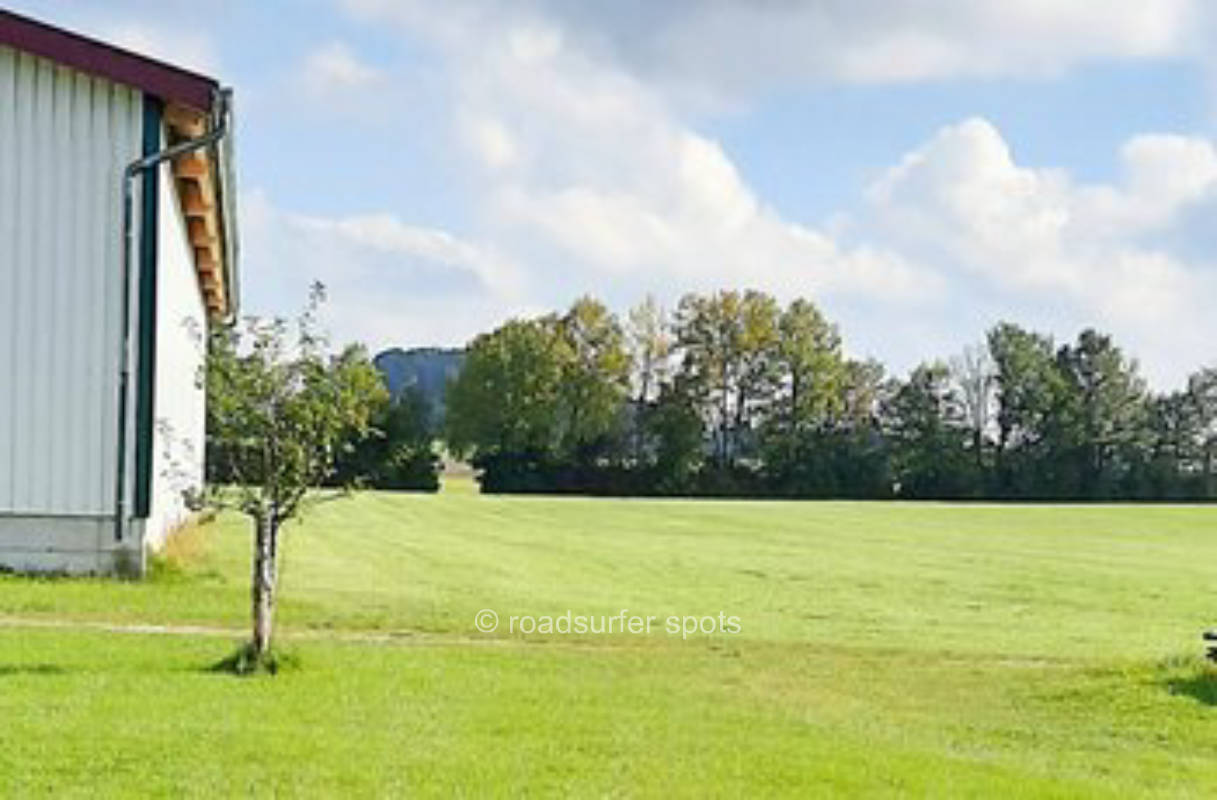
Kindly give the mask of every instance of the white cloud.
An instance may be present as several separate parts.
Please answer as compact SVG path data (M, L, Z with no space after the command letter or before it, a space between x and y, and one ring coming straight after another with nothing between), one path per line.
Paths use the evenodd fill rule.
M925 251L936 261L951 256L962 268L983 271L1014 287L1047 288L1074 281L1072 273L1062 274L1055 264L1060 258L1061 231L1070 223L1067 177L1059 171L1023 169L1015 164L1005 141L992 125L979 118L940 130L928 143L905 156L901 163L887 171L867 192L884 237L906 250Z
M333 219L291 214L283 216L287 223L306 238L315 237L329 244L391 256L406 261L414 259L474 278L480 287L498 293L509 294L518 290L520 277L518 267L493 251L460 239L446 231L410 225L387 213Z
M1208 358L1217 328L1203 303L1217 294L1214 265L1186 257L1166 241L1188 215L1217 198L1217 150L1204 138L1169 135L1136 136L1120 151L1121 175L1113 183L1081 184L1065 169L1020 165L999 130L981 118L944 128L880 175L857 212L823 225L787 218L757 195L721 146L683 121L663 81L692 79L713 90L786 81L879 81L984 75L1045 75L1091 59L1171 57L1194 48L1187 25L1200 11L1191 1L1056 4L1041 0L964 4L896 0L877 13L873 2L759 3L568 5L452 2L445 4L348 0L360 13L397 24L435 49L451 82L449 113L470 174L461 176L480 211L479 241L493 243L525 268L529 280L520 297L549 309L591 290L619 307L650 291L670 300L682 291L753 285L781 296L810 295L843 324L849 338L901 370L915 359L947 354L1003 317L1071 336L1084 324L1111 330L1161 384L1173 383Z
M446 231L410 224L388 213L332 218L301 214L277 208L261 190L242 194L243 276L247 308L262 314L292 315L303 303L305 289L314 280L320 280L329 289L325 318L338 336L367 343L373 350L393 345L426 344L463 344L472 334L499 323L505 315L536 310L522 299L524 276L516 264L493 248L467 241Z
M660 3L632 0L610 3L570 3L563 0L534 0L525 4L503 0L448 0L441 15L423 3L398 0L346 0L347 6L364 15L392 15L414 27L445 36L507 18L525 22L550 21L547 37L522 42L524 46L552 46L555 41L573 41L580 50L603 53L644 79L701 96L736 97L775 87L829 82L886 83L973 77L1054 75L1079 64L1115 58L1207 58L1208 12L1202 0L973 0L809 0L805 2L761 0L670 0Z
M464 116L460 124L467 145L484 166L496 169L506 168L516 163L519 158L519 149L515 139L502 122L494 118L471 113Z
M559 263L569 282L572 266L585 285L570 287L572 292L586 291L586 281L625 280L659 292L747 284L788 296L826 291L863 292L907 299L931 293L938 285L932 276L882 248L844 250L822 229L785 219L760 201L718 144L683 125L656 94L638 80L569 46L553 27L542 23L497 23L482 31L468 25L441 36L455 74L456 120L473 161L487 168L475 177L487 225L531 263Z
M311 91L318 94L325 94L366 87L375 83L383 76L380 70L361 61L347 44L335 41L321 46L308 55L303 66L302 75L305 86Z
M1155 134L1135 136L1121 148L1124 183L1123 188L1093 187L1085 191L1087 224L1097 233L1148 232L1168 226L1183 209L1212 197L1217 189L1217 151L1208 139L1176 135Z
M1217 337L1217 325L1207 305L1217 293L1217 272L1213 263L1190 263L1154 241L1154 236L1178 224L1182 212L1217 195L1217 152L1207 139L1155 135L1134 137L1122 150L1123 178L1117 184L1079 185L1064 171L1018 166L1001 134L988 121L974 119L943 129L882 176L869 190L871 234L907 253L981 280L981 285L1005 297L1009 307L1025 307L1041 300L1068 304L1077 323L1113 328L1127 337L1133 350L1143 354L1159 379L1177 379L1183 370L1197 366L1182 361L1204 351L1203 340Z

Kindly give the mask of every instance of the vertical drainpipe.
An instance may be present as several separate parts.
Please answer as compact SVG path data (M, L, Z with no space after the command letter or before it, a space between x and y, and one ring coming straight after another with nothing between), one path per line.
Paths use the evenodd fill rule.
M128 408L131 354L130 318L131 294L131 259L134 251L133 200L133 181L145 171L158 167L161 163L205 147L211 146L226 136L230 125L229 102L231 91L226 88L216 92L213 101L211 130L200 137L184 141L163 150L142 156L129 164L122 174L123 208L121 246L122 276L120 326L120 365L118 379L114 538L116 542L123 542L126 513L126 479Z

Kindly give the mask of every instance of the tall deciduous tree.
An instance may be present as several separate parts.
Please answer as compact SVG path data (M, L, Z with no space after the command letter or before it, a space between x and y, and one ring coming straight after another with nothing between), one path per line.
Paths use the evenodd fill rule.
M780 306L772 296L759 291L750 290L744 293L741 306L741 327L739 361L733 429L738 437L750 436L773 404L772 399L778 392L782 376L782 364L780 350L782 335L780 326L782 314Z
M998 408L997 414L998 438L996 445L996 464L998 491L1003 494L1028 495L1035 493L1052 479L1051 470L1045 472L1040 468L1048 466L1048 450L1051 446L1053 416L1062 392L1060 375L1054 360L1054 347L1052 339L1010 323L1000 323L988 333L988 348L995 367Z
M902 496L913 497L951 498L969 496L975 492L974 474L964 448L968 433L964 403L952 384L949 368L941 363L919 365L911 374L908 380L899 386L884 403L885 426L893 447L893 465Z
M674 344L666 312L649 294L644 301L629 311L626 326L626 340L631 362L631 382L636 406L643 406L655 399L670 374L672 353Z
M843 370L840 410L832 423L837 426L858 429L872 426L877 422L879 409L887 388L884 365L873 359L860 360L850 359L845 362Z
M431 421L433 410L425 395L415 387L409 387L396 398L388 400L373 412L371 434L362 441L348 446L340 453L334 480L341 484L365 484L379 489L437 491L439 487L439 458L434 449L435 428Z
M841 351L841 339L836 327L828 322L811 301L797 298L783 310L778 321L778 340L775 347L776 378L763 429L763 456L768 477L783 493L794 494L820 486L836 485L836 481L822 451L840 446L829 442L827 436L844 408L846 367Z
M985 469L985 452L996 409L996 375L992 359L984 346L969 346L949 362L950 373L963 406L964 415L970 435L970 444L977 473Z
M332 476L337 451L346 442L367 435L372 413L386 398L385 388L362 347L354 346L332 355L325 337L317 333L316 312L325 295L322 286L314 285L308 309L299 319L294 342L286 321L249 318L241 329L220 330L211 341L207 363L207 428L212 457L221 459L214 473L224 477L231 485L215 488L215 495L251 517L255 528L251 595L253 630L246 667L257 668L266 663L271 642L277 586L280 533L285 522L299 515L310 491Z
M792 431L817 424L839 412L844 404L842 395L845 367L841 351L841 338L836 326L828 322L810 300L795 299L782 313L778 325L779 337L776 346L776 357L781 382L786 392L779 402L784 407L779 411Z
M1080 333L1075 344L1063 346L1058 353L1057 363L1064 381L1066 402L1056 405L1055 423L1061 430L1064 447L1054 455L1063 459L1072 454L1077 464L1078 493L1085 497L1100 497L1113 495L1115 486L1135 458L1135 451L1143 445L1146 391L1145 383L1138 374L1136 363L1125 358L1110 337L1088 328Z
M484 471L484 485L499 489L554 488L547 474L576 464L587 467L612 446L628 391L629 363L619 322L600 302L583 297L562 318L553 315L529 320L512 320L492 332L476 337L469 347L464 367L447 391L446 433L448 446L457 456L470 456Z
M692 488L698 471L703 463L705 432L702 420L682 378L678 375L672 382L664 384L645 422L645 430L654 450L653 476L655 489L666 494L685 494Z
M1211 498L1217 495L1217 367L1208 367L1190 376L1186 392L1193 421L1193 439L1198 469L1203 487L1203 496Z
M681 372L686 381L687 393L702 413L711 437L715 460L721 464L729 458L729 432L738 366L738 353L740 348L739 313L740 298L738 292L721 292L714 296L688 294L681 298L676 312L675 325L676 340L681 352Z
M1147 398L1145 420L1146 447L1132 465L1136 479L1128 488L1127 495L1138 498L1168 498L1175 499L1196 496L1203 482L1196 473L1195 446L1196 418L1187 392L1176 392Z
M565 359L561 393L567 421L563 445L566 455L579 462L588 462L597 452L607 449L610 435L620 419L620 413L629 388L630 363L622 328L616 317L600 301L584 296L576 301L561 321L560 332L565 341L563 351L570 356Z
M669 381L674 343L666 312L649 294L642 303L630 310L626 322L626 342L630 360L630 379L632 390L632 456L635 466L641 465L645 461L646 438L652 407Z
M558 320L554 316L529 320L511 320L492 332L479 335L470 344L462 370L447 390L445 423L447 445L456 456L473 456L483 459L512 454L550 455L555 452L564 432L562 384L573 357Z
M687 379L692 397L696 398L711 432L716 463L721 467L732 468L747 436L752 433L756 416L771 397L778 380L779 307L772 297L761 292L722 291L710 296L685 295L678 306L675 326L676 338L682 354L682 372Z

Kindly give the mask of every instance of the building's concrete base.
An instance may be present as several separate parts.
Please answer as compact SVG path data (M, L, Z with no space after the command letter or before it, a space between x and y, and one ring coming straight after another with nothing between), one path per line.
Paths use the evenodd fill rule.
M123 575L137 576L143 573L145 565L142 522L128 525L122 543L114 541L113 518L85 516L45 516L0 514L0 569L27 573Z

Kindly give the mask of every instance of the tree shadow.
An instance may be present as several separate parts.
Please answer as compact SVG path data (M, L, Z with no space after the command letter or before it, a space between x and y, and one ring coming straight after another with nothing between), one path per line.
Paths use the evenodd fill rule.
M223 674L241 677L249 677L259 675L276 675L281 672L298 670L302 665L301 659L296 653L273 649L260 657L255 654L250 643L241 644L233 653L219 661L203 667L201 671L213 674Z
M1167 689L1171 694L1188 696L1200 703L1209 706L1217 706L1217 673L1206 670L1189 675L1171 678L1164 682Z
M58 665L42 663L34 664L0 664L0 678L30 675L47 676L68 674L68 670Z

